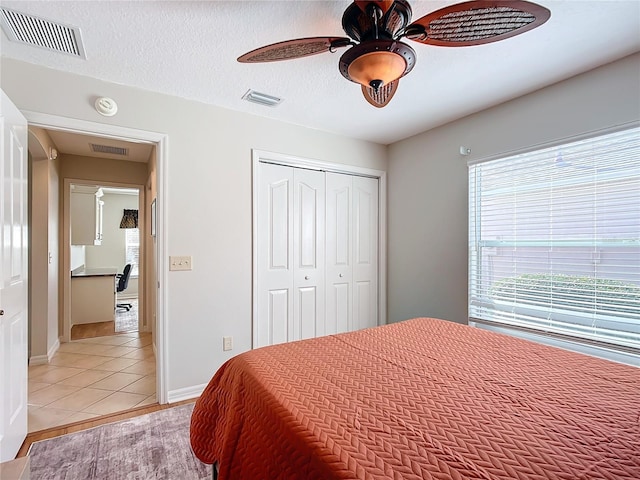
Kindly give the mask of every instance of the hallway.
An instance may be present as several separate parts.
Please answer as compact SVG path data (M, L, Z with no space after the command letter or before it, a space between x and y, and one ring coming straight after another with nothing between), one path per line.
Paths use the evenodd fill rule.
M48 365L29 366L28 380L28 433L79 421L87 420L104 415L137 407L156 403L156 370L151 333L128 332L109 336L84 339L62 344Z

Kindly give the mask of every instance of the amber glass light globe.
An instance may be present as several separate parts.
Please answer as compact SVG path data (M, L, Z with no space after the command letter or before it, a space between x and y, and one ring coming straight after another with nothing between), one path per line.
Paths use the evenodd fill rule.
M381 87L397 80L411 71L415 63L415 51L408 45L398 41L381 39L377 40L369 40L354 46L346 51L342 56L339 63L339 69L342 75L349 80L360 84L366 88L372 88L377 91Z
M395 53L386 51L375 51L361 55L357 58L349 65L348 70L349 77L354 81L368 87L373 86L372 82L378 81L382 82L381 86L389 83L401 77L404 73L407 67L407 63L403 57Z

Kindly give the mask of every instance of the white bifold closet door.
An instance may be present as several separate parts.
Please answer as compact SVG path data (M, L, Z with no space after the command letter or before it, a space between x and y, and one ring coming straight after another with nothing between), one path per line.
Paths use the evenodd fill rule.
M378 179L332 173L326 173L326 312L324 334L340 333L378 325Z
M353 330L377 325L378 311L378 179L338 174L264 163L259 163L258 168L256 225L257 259L257 317L254 321L254 347L262 346Z
M258 289L258 314L256 347L314 337L318 335L317 327L324 320L324 261L325 181L324 172L260 163L259 168L257 235Z

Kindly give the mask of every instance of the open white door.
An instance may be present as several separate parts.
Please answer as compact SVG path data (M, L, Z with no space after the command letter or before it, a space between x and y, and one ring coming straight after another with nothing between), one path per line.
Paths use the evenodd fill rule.
M28 184L27 141L27 121L4 92L0 90L1 94L0 122L2 129L0 141L0 317L0 410L2 417L0 423L0 462L14 459L27 434L27 364L28 360L27 343L27 193Z

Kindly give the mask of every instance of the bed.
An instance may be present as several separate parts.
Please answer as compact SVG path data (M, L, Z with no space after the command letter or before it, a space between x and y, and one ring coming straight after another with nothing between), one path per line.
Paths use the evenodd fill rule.
M220 480L315 479L409 479L640 479L640 369L442 320L421 318L369 329L256 349L231 358L218 370L195 405L191 420L191 446L200 461L218 466Z

